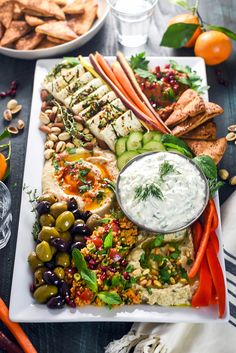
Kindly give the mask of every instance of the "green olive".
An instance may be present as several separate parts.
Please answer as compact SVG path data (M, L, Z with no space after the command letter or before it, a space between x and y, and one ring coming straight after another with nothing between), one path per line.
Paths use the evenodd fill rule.
M45 266L38 268L34 273L34 285L37 287L45 283L45 282L42 276L43 276L43 273L48 270Z
M53 238L55 238L59 237L59 234L56 228L55 227L43 226L43 227L38 236L38 239L42 241L44 240L48 242Z
M28 262L30 266L32 271L34 272L37 268L44 266L44 264L37 256L35 252L31 252L28 257Z
M76 221L75 219L74 226L80 224L84 224L85 222L81 219L77 219Z
M68 242L69 240L70 242L72 238L70 232L68 231L64 232L60 232L59 234L59 238L60 238Z
M57 202L51 205L50 210L50 214L56 219L59 215L65 211L67 211L67 202L65 201L59 201L61 202Z
M47 241L43 241L37 245L36 248L36 254L41 261L46 262L50 261L52 258L52 252L50 246Z
M70 258L69 254L65 253L57 253L55 260L57 266L61 266L65 268L70 266Z
M58 266L59 267L54 268L53 272L56 274L59 279L64 279L65 275L64 269L63 268Z
M52 251L52 256L55 256L53 255L57 252L57 248L56 250L55 246L50 245L51 253Z
M40 216L39 221L39 222L42 227L45 226L53 227L55 224L55 220L53 216L49 214L44 214Z
M75 219L73 213L69 211L65 211L58 216L56 220L56 227L58 231L63 232L67 231L74 223Z
M42 285L35 290L33 295L37 302L42 303L44 303L48 301L52 296L56 296L58 292L58 288L54 285L51 285L46 284Z
M56 196L57 195L55 195L51 193L47 193L43 194L43 195L39 197L38 201L40 202L42 201L46 201L52 204L56 203L58 200Z

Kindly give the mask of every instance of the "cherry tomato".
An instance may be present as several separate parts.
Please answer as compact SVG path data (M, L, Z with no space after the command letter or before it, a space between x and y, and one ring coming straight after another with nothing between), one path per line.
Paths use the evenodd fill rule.
M93 296L94 296L92 291L86 288L85 289L80 295L80 299L86 302L91 302L93 298Z
M103 243L102 239L98 237L93 237L95 238L91 239L93 243L94 243L97 248L101 247Z

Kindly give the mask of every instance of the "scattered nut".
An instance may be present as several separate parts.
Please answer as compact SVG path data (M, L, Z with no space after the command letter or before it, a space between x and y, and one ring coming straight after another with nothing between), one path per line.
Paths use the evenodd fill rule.
M50 134L51 132L51 131L50 127L45 125L42 125L39 127L40 131L41 131L45 133Z
M74 148L75 146L73 143L69 142L67 143L66 144L66 148Z
M236 134L233 132L231 132L226 135L226 140L229 141L234 141L236 138Z
M14 110L18 104L17 100L13 99L11 99L7 104L7 108L11 110Z
M228 131L232 132L236 132L236 125L231 125L228 127Z
M19 104L17 105L16 106L14 109L11 109L11 113L14 114L16 114L21 111L22 107L23 106Z
M230 185L235 186L236 184L236 176L232 176L234 177L231 177L229 181Z
M85 141L89 142L93 140L93 135L91 134L86 134L84 138Z
M45 114L50 115L52 112L52 110L50 109L46 109L45 112Z
M58 127L62 130L64 128L64 124L60 122L54 122L52 125L52 127Z
M51 158L55 152L53 149L49 149L45 150L44 154L44 158L47 160Z
M3 116L6 121L11 121L12 119L12 114L10 110L8 109L7 109L3 112Z
M79 147L81 146L81 143L79 139L77 138L73 138L73 142L74 146Z
M23 120L19 119L17 122L17 127L19 130L23 130L25 126L25 124Z
M79 123L83 123L84 122L83 118L79 115L75 115L74 118L75 121Z
M52 133L51 132L48 136L48 139L54 142L57 142L58 140L58 139L57 135L56 135Z
M54 145L54 142L50 140L47 140L44 145L45 149L53 149Z
M145 279L141 281L140 284L141 286L145 286L147 284L147 280Z
M61 129L58 127L53 126L51 129L51 132L55 134L55 135L59 135L61 133Z
M56 146L56 152L59 153L64 151L66 147L66 143L63 141L59 141Z
M42 89L40 94L41 98L41 100L44 101L42 102L47 101L49 94L50 93L46 90L44 89Z
M41 111L44 112L45 112L45 111L47 108L47 102L45 101L43 101L41 107Z
M60 139L58 140L64 141L68 141L71 137L69 133L67 132L61 132L63 133L59 134L58 138Z
M15 135L19 133L19 132L18 128L12 125L9 125L7 128L8 132L12 134L16 134Z
M57 115L54 121L56 123L61 123L62 121L62 117L58 115ZM63 125L64 125L64 124L63 123Z
M219 171L219 175L222 180L227 180L229 177L229 172L225 169L220 169Z
M56 115L58 111L58 108L55 106L53 106L52 111L52 113Z
M83 131L84 134L89 134L90 132L88 128L85 128Z
M83 131L84 127L81 123L77 123L76 126L78 131L81 132Z
M41 117L39 117L41 122L46 125L48 125L50 122L50 120L47 114L46 113L41 111L40 116Z

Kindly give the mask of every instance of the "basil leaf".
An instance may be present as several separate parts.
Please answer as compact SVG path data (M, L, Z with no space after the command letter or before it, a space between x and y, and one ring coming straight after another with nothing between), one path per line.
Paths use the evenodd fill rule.
M177 5L187 10L191 9L189 8L187 0L169 0L169 2L175 5Z
M148 66L149 62L147 59L146 61L145 52L142 52L133 56L131 56L130 61L130 65L133 70L138 69L148 70Z
M2 140L11 136L10 132L7 132L9 131L5 129L0 135L0 140Z
M163 244L164 240L164 235L162 234L158 234L154 240L153 244L155 248L156 247L159 247Z
M110 229L104 240L103 246L106 250L107 249L112 247L113 240L112 229Z
M102 291L104 292L99 292L98 295L99 299L100 299L105 303L109 305L117 305L122 303L121 297L120 297L118 293L114 292L108 292Z
M81 271L83 269L87 269L87 264L82 253L80 252L81 251L75 248L74 250L73 248L72 255L73 260L75 263L75 265L78 271Z
M217 168L213 160L210 156L204 155L203 155L193 158L193 162L199 167L208 179L216 179L217 177Z
M193 35L196 30L199 26L198 24L177 23L169 26L163 36L160 45L166 47L176 48L180 48L184 46L190 39Z
M82 271L81 269L80 274L82 278L86 283L87 287L93 291L93 292L97 292L98 289L97 280L96 274L91 270L90 270L87 268L82 268Z
M236 40L236 33L235 33L232 31L224 27L220 26L209 25L205 25L206 28L211 30L215 30L223 33L229 37L230 38L234 40Z

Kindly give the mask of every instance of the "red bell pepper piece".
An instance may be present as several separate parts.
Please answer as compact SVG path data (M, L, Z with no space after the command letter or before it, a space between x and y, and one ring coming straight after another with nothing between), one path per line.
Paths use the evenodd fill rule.
M210 238L212 242L216 252L217 254L219 251L219 241L218 236L217 236L215 231L212 231L210 235Z
M202 227L200 222L198 221L196 221L192 226L193 237L193 241L194 249L195 253L196 253L199 247L202 235Z
M197 307L207 306L210 304L212 292L212 280L211 275L207 261L206 256L206 254L203 258L200 269L199 278L199 285L197 290L193 296L192 299L192 306Z
M211 240L211 238L208 244L206 252L208 264L209 266L213 282L216 292L218 299L218 307L219 317L222 318L224 314L225 310L226 300L226 292L225 283L221 266L219 261L213 244Z

